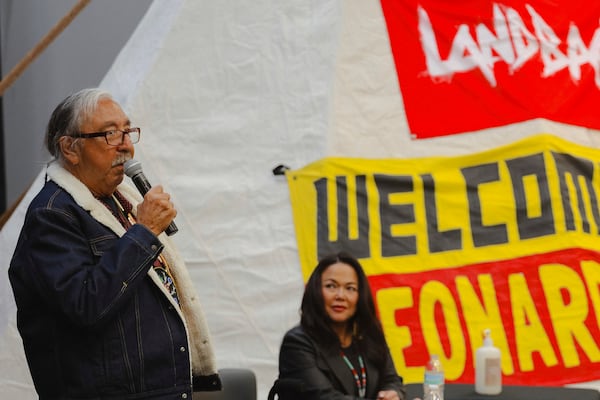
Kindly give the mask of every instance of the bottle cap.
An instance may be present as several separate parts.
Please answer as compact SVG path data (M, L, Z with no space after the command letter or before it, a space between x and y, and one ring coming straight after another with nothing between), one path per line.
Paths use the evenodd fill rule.
M483 332L483 345L486 346L491 346L493 345L493 341L491 337L491 330L489 329L484 329Z
M435 371L440 369L441 365L440 363L439 356L436 354L431 354L429 359L426 365L426 369Z

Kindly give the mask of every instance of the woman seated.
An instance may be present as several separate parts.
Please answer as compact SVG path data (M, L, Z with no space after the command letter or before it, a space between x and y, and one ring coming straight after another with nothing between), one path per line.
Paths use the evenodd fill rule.
M362 398L384 400L402 400L406 397L402 378L397 374L379 321L376 315L374 303L367 278L358 260L345 252L321 259L306 284L301 306L301 324L286 332L281 346L279 358L279 399L327 400L340 399L348 400Z

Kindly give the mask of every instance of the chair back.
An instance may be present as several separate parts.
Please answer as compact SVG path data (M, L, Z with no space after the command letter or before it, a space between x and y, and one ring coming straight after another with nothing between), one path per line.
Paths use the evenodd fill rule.
M309 391L301 380L289 378L280 378L275 381L268 394L268 400L306 400L317 399L316 394Z
M257 394L256 377L253 370L241 368L224 368L219 370L219 374L222 384L222 390L211 392L194 392L193 396L193 400L257 400Z

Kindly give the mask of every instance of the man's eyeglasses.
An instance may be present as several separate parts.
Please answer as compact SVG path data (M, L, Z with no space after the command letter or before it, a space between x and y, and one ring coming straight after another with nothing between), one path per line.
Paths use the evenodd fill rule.
M130 128L122 130L111 130L102 132L86 133L78 133L69 136L76 138L81 138L86 139L100 137L104 137L108 145L114 146L118 146L123 144L125 139L125 135L128 135L132 144L138 143L140 139L141 132L141 128Z

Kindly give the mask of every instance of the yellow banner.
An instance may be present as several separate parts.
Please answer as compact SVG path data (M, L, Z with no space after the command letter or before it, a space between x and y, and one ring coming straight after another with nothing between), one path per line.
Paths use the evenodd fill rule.
M481 342L481 330L490 327L503 354L502 367L506 382L558 384L598 379L600 357L599 342L600 300L598 268L600 257L597 253L600 222L598 195L598 165L600 150L580 146L550 135L538 135L501 148L465 156L375 160L369 159L327 158L287 174L303 276L306 280L320 257L344 249L359 258L370 280L380 316L397 368L407 382L421 382L425 362L430 353L440 354L450 380L472 382L473 374L472 355Z

